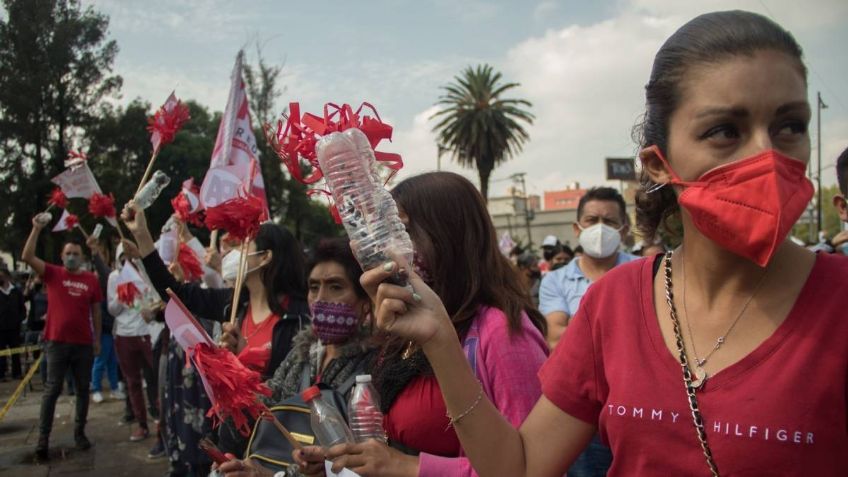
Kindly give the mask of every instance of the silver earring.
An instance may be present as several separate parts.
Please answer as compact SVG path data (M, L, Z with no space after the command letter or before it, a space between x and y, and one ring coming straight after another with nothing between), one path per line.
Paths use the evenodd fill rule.
M651 186L645 189L645 193L648 194L652 194L659 191L667 185L667 183L660 183L658 184L654 184Z

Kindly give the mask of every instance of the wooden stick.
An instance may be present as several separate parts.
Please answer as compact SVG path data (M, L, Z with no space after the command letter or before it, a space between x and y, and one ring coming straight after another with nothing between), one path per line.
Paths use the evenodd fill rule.
M264 413L264 417L270 420L273 424L293 447L298 450L302 450L303 446L300 442L295 439L292 435L274 415L270 411L266 410Z
M134 197L138 195L145 184L149 178L152 172L155 160L157 158L159 151L158 147L157 149L154 149L144 174L138 187Z
M220 251L219 250L217 246L218 232L217 228L211 231L210 235L209 250L216 252Z
M80 224L78 224L74 226L77 228L78 228L83 235L87 242L88 238L89 240L89 235L85 230Z
M247 258L247 251L248 241L244 240L241 245L240 261L236 280L231 309L230 319L229 321L231 325L235 325L236 323L237 308L243 284Z

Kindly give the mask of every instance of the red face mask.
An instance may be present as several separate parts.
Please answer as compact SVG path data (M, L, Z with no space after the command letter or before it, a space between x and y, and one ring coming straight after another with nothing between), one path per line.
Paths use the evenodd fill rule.
M767 265L778 247L806 208L814 193L813 185L805 176L806 165L802 162L781 154L774 150L768 150L754 156L723 165L706 172L695 182L685 182L673 171L657 146L650 146L666 166L672 177L670 184L684 186L685 190L679 194L678 203L690 213L696 229L722 247L747 259L762 267Z

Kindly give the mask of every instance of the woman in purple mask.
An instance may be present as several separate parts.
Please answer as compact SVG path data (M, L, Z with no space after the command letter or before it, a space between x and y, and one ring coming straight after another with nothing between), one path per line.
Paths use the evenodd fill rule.
M347 239L323 239L316 248L308 266L308 300L312 313L312 324L294 337L291 351L274 373L268 384L273 393L268 403L277 403L287 399L302 391L301 380L305 367L310 375L310 385L320 382L335 388L349 380L351 376L369 373L377 351L371 341L371 327L365 323L371 311L371 301L358 281L362 271L351 251ZM344 398L348 400L352 387L344 392Z

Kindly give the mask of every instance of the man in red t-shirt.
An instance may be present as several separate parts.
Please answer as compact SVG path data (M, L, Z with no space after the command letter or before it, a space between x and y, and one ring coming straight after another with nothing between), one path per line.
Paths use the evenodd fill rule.
M33 220L33 227L22 252L22 260L30 265L37 274L41 276L48 295L48 305L44 335L47 370L47 384L43 395L40 417L40 434L35 455L42 460L47 460L49 437L52 427L56 403L61 391L63 379L69 368L72 372L76 389L76 415L74 436L77 448L87 450L91 445L84 432L89 403L89 389L93 359L100 351L101 319L100 303L102 299L98 278L92 273L81 270L83 252L81 244L69 241L64 244L61 255L63 267L47 263L35 255L36 242L41 231L50 219L39 213Z

